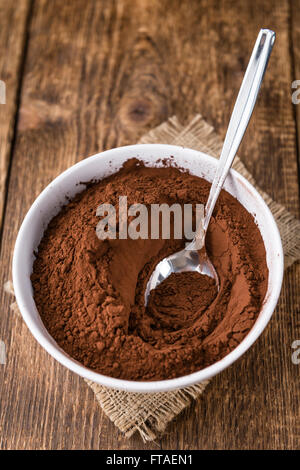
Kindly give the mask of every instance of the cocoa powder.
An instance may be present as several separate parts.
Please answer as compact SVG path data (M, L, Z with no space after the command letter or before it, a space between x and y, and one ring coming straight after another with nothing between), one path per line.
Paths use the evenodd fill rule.
M268 274L264 244L254 219L236 199L222 189L207 233L207 250L220 278L220 292L210 278L195 273L173 274L151 293L148 306L144 307L144 292L150 274L160 260L184 247L185 240L163 239L149 240L98 240L95 230L99 220L95 212L100 203L110 203L118 207L118 195L126 195L130 204L192 203L206 203L210 185L206 181L175 168L149 168L132 159L117 173L97 183L90 184L51 220L38 247L31 277L36 305L46 328L62 349L87 367L106 375L131 380L158 380L176 377L194 372L219 360L235 348L251 329L260 311L267 288Z

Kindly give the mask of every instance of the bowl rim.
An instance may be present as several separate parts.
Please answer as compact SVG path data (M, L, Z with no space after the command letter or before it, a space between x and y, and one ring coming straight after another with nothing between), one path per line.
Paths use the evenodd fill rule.
M136 144L107 150L91 156L73 165L64 171L48 184L35 200L24 217L16 239L12 264L13 283L16 300L23 318L32 334L41 346L62 365L84 378L108 387L133 392L150 393L174 390L202 382L214 376L229 366L244 354L252 345L264 330L270 319L276 306L281 290L284 266L284 258L281 239L277 225L269 208L257 190L240 174L234 169L230 169L230 174L247 188L251 194L256 198L269 218L274 235L273 241L278 249L276 269L278 269L278 281L273 287L271 294L265 301L265 309L263 313L257 320L247 335L237 347L223 358L209 366L194 373L171 379L151 381L138 381L119 379L104 375L87 368L66 354L55 342L44 327L46 335L42 333L36 325L31 313L27 307L23 294L22 279L22 268L19 261L22 252L23 238L32 217L36 217L36 210L40 201L46 197L50 187L59 183L71 172L87 164L93 159L100 158L105 154L127 151L133 150L137 151L142 148L149 147L156 151L162 148L166 151L174 152L191 151L200 156L213 160L217 159L203 152L186 147L164 144Z

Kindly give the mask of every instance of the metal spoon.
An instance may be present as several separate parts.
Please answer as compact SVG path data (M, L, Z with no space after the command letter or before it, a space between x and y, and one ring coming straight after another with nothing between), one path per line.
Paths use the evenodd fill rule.
M155 288L172 273L188 271L195 271L208 276L214 279L219 290L219 279L216 271L206 252L205 245L205 239L209 222L219 195L242 139L251 116L275 40L275 33L267 29L261 29L259 33L231 116L231 117L215 175L205 208L205 214L202 222L202 226L198 228L197 235L191 243L184 249L164 259L158 263L148 282L145 293L145 305L147 305L149 295L151 290Z

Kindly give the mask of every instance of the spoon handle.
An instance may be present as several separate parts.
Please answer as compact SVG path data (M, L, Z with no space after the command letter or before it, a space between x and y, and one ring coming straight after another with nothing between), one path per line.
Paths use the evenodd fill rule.
M240 144L246 129L254 107L272 49L275 39L275 33L267 29L261 29L258 35L248 66L233 110L221 153L216 172L205 208L205 215L203 223L204 234L205 234L218 197Z

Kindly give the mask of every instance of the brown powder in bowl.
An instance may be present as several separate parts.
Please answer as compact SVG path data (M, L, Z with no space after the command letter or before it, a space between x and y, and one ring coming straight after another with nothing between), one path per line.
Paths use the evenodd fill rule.
M221 290L217 293L213 280L195 273L173 274L151 293L148 306L144 307L144 292L150 274L160 260L184 247L184 240L145 239L130 239L98 240L95 229L99 221L95 211L100 204L110 203L118 207L119 195L127 196L128 204L141 203L145 205L167 203L206 203L210 185L206 181L175 168L148 168L136 160L129 160L119 172L97 183L91 184L71 201L49 224L38 248L31 278L36 306L47 329L59 345L71 356L86 366L105 375L132 380L161 380L180 376L197 371L221 359L240 343L252 327L259 313L266 293L268 278L265 249L262 238L253 218L237 200L222 189L207 235L207 251L219 275Z

